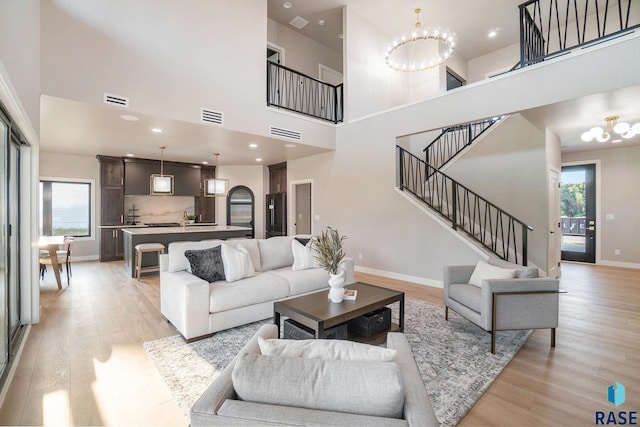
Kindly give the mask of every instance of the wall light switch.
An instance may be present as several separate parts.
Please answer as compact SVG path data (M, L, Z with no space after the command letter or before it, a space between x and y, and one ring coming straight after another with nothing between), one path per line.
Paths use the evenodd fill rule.
M619 256L621 252L620 249L615 249L614 252L615 255Z
M314 215L314 220L319 221L320 219L320 215Z
M607 214L606 215L606 219L609 220L615 220L615 214L609 213Z

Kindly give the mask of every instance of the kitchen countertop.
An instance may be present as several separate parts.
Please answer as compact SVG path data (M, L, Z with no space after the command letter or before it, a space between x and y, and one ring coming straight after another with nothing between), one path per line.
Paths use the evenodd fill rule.
M150 226L145 224L138 224L134 225L130 224L124 224L122 225L108 225L104 226L100 225L98 228L110 229L117 228L150 228ZM217 226L217 223L194 223L190 224L186 224L186 227L203 226ZM171 227L152 227L155 228L173 228ZM172 227L175 228L177 227Z
M193 224L195 225L188 225L185 227L151 227L145 226L139 227L135 226L131 227L123 227L123 232L133 235L166 234L185 233L211 232L222 231L249 231L252 229L247 227L242 227L222 225L210 226Z

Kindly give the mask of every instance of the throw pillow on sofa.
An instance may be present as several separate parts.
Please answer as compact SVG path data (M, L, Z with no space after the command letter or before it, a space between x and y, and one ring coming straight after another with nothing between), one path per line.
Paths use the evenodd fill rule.
M477 286L482 288L482 281L488 279L505 279L514 278L516 273L515 269L510 269L494 266L487 263L483 261L479 261L476 266L473 272L469 281L469 284Z
M368 362L375 361L384 362L395 361L397 350L344 340L302 340L280 339L265 339L259 337L259 347L263 355L276 355L280 356L310 358L330 360L344 360Z
M225 280L224 268L221 251L221 246L200 250L186 250L184 254L190 264L192 274L210 283L220 280Z
M221 246L221 252L225 275L227 282L233 282L246 277L251 277L255 275L254 267L247 249L240 245L234 247L228 244L224 243Z
M292 271L297 271L306 269L317 268L321 267L320 263L317 260L314 255L314 252L311 247L309 242L304 246L296 237L291 243L294 261L293 260Z

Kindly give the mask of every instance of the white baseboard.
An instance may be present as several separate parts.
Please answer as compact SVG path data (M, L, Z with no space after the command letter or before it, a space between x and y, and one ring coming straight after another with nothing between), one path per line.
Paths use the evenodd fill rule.
M365 267L359 266L355 266L355 271L379 276L387 278L399 280L423 285L438 288L443 288L443 282L435 280L414 276L397 273Z
M72 256L71 258L71 262L80 261L95 261L99 260L99 255L89 255L85 256Z
M615 267L634 269L640 269L640 264L636 263L619 262L615 261L603 260L599 260L596 265L601 265Z
M26 329L22 338L14 359L11 364L11 366L7 375L6 380L0 392L0 408L2 406L6 397L13 378L22 354L24 348L28 339L31 329L32 324L24 325Z

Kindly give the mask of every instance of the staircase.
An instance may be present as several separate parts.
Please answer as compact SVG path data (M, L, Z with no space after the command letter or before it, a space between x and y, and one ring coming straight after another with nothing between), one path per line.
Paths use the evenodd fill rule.
M469 146L495 123L502 119L502 117L488 119L469 123L450 127L443 129L440 135L431 142L423 151L425 154L425 162L435 168L440 169L447 163L460 153L463 149Z
M436 164L432 164L419 158L397 145L398 185L401 190L406 191L443 217L453 228L496 256L517 264L527 265L528 233L533 228L442 172L440 169L500 119L491 119L444 129L440 136L424 149L426 158Z

